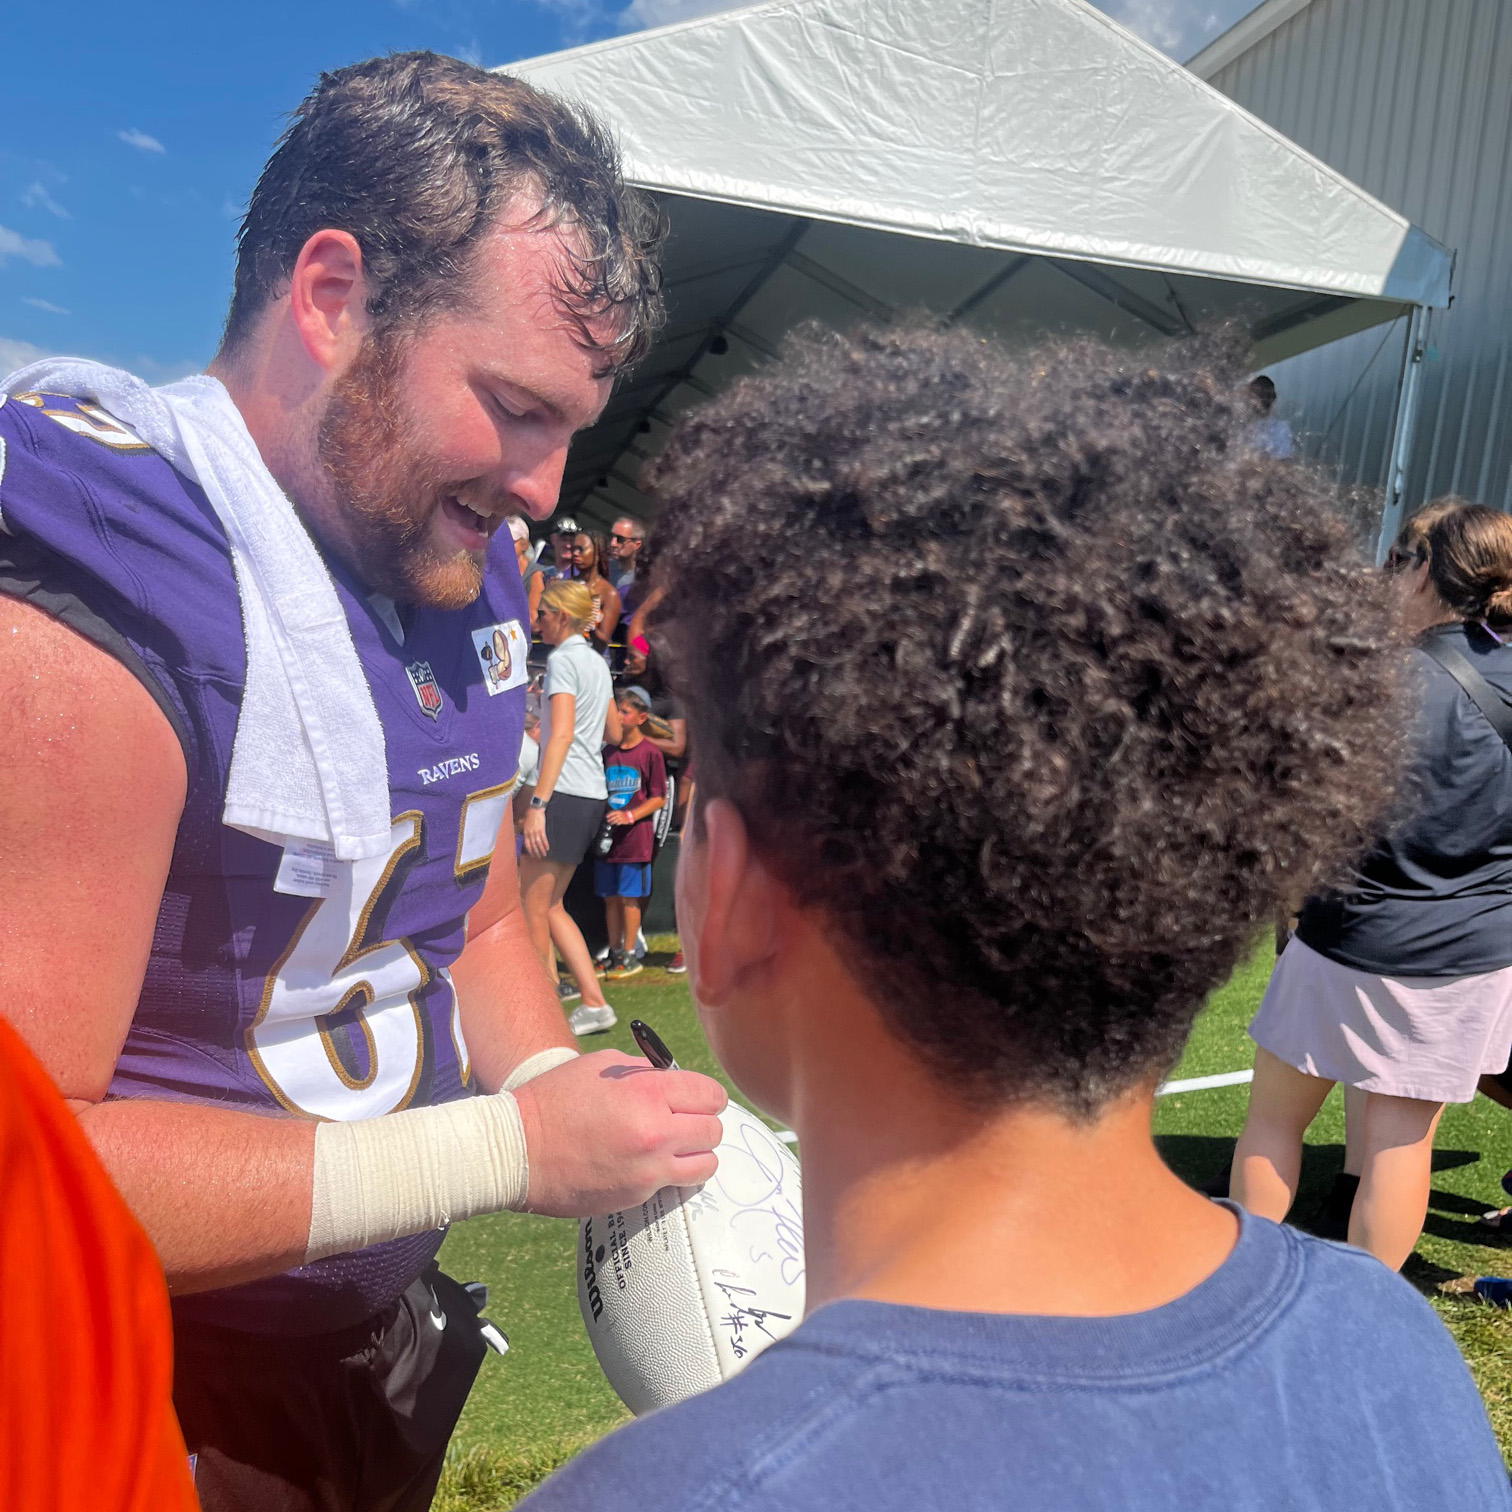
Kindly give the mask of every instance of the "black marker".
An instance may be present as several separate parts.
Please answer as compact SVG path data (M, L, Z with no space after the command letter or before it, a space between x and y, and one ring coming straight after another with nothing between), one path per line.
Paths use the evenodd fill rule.
M637 1019L630 1022L630 1030L639 1049L655 1069L661 1070L680 1069L668 1048L656 1033L644 1022Z

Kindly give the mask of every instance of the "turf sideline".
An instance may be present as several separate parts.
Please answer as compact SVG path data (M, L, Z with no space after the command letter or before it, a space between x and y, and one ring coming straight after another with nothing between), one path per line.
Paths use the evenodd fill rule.
M1174 1094L1240 1085L1252 1082L1254 1075L1253 1069L1169 1081L1158 1086L1155 1095L1159 1097Z

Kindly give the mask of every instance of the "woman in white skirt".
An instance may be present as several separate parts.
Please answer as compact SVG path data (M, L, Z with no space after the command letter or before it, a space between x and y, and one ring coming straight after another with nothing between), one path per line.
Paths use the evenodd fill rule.
M1458 502L1431 506L1405 527L1389 564L1400 573L1408 631L1418 636L1412 668L1420 693L1413 748L1399 819L1360 864L1349 890L1308 899L1249 1032L1258 1045L1248 1116L1233 1159L1230 1195L1251 1212L1280 1221L1295 1198L1305 1133L1334 1082L1358 1090L1350 1109L1360 1171L1348 1227L1349 1241L1399 1269L1413 1249L1426 1214L1434 1134L1445 1103L1471 1101L1481 1075L1503 1070L1512 1047L1512 749L1442 659L1463 673L1495 713L1501 699L1512 705L1512 517Z

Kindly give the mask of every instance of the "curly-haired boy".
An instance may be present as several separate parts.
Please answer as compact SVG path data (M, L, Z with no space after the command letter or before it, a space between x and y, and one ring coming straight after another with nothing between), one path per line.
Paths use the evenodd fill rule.
M726 1386L643 1420L581 1456L530 1504L579 1509L624 1493L657 1510L923 1512L927 1509L1485 1509L1512 1505L1500 1455L1464 1362L1425 1302L1376 1260L1206 1200L1164 1166L1150 1134L1153 1097L1201 1006L1273 917L1369 837L1397 773L1398 653L1384 587L1356 553L1322 476L1249 446L1250 402L1222 349L1147 357L1070 344L1011 358L969 334L896 330L847 338L814 335L683 423L659 468L663 636L700 755L700 789L682 853L677 902L691 985L713 1047L744 1092L799 1133L804 1169L809 1317Z

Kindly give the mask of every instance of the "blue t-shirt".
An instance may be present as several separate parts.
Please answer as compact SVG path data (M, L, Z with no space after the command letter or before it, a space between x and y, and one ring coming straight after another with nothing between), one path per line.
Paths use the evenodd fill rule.
M727 1385L629 1424L577 1458L522 1504L533 1512L628 1504L655 1512L1131 1512L1495 1512L1512 1507L1505 1468L1472 1379L1445 1328L1408 1284L1364 1253L1246 1216L1233 1254L1211 1278L1166 1307L1108 1319L969 1314L851 1300L825 1306Z

